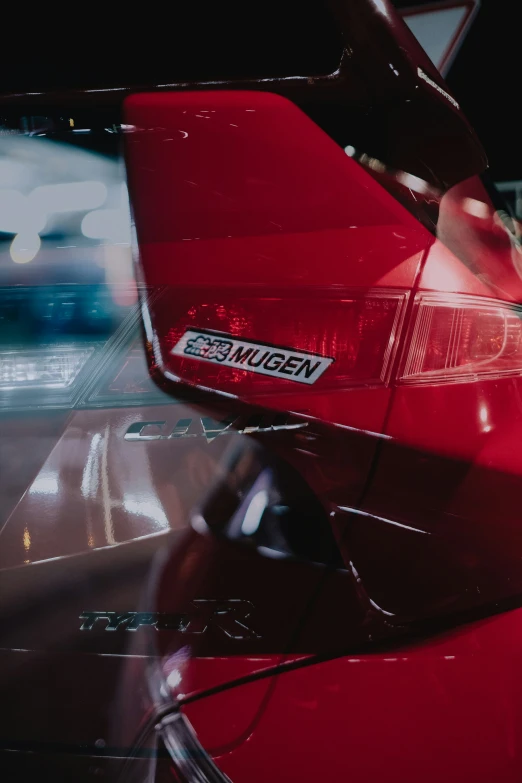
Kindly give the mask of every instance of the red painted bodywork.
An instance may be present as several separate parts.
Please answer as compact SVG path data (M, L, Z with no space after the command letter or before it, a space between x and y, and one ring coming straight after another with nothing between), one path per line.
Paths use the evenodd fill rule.
M299 633L283 622L287 635L255 642L257 651L281 649L280 673L268 683L269 671L251 669L249 684L240 647L237 674L215 679L207 697L192 683L207 642L191 646L172 696L182 703L204 746L232 780L336 778L348 769L359 780L412 780L435 739L434 726L444 725L441 753L427 775L437 780L453 758L454 778L488 779L497 767L506 780L515 779L517 749L511 724L494 723L504 708L513 659L503 644L518 644L518 611L411 647L392 642L411 621L448 617L448 624L463 622L462 609L491 613L497 600L515 599L522 589L519 572L522 549L517 491L521 477L507 451L519 422L519 377L475 378L470 381L404 384L401 373L413 333L416 296L432 290L448 302L456 294L520 303L522 290L513 248L478 177L468 178L441 198L437 240L294 106L279 96L248 93L203 93L135 96L126 101L128 163L140 249L141 274L148 285L166 287L165 294L148 308L146 327L152 366L167 388L191 387L208 406L233 389L239 402L299 413L316 427L331 424L352 428L322 431L329 448L319 449L289 440L272 446L303 474L329 513L348 571L316 584L313 601L282 560L287 590L271 575L265 582L256 571L273 568L238 545L228 555L216 544L193 538L187 551L179 548L158 586L157 605L180 609L197 594L232 595L235 579L262 624L265 604L271 615L267 628L277 635L277 615L300 596ZM392 373L383 385L332 388L325 377L313 390L278 387L267 393L257 377L217 375L196 360L180 360L170 352L185 328L208 328L274 344L287 312L295 319L306 313L293 347L306 348L306 331L321 328L308 301L354 289L404 291L408 305L395 346ZM236 333L228 322L220 328L217 302L228 312L238 302L245 315L271 293L276 302L262 326L245 316ZM359 469L335 479L335 443L353 455ZM473 693L483 660L496 670L496 656L503 656L503 675L481 685L479 698ZM284 671L296 655L325 655L337 659ZM165 636L156 640L163 662L180 647ZM387 652L368 654L367 645L379 637ZM177 580L185 558L194 563L190 577ZM488 749L467 759L491 732ZM359 656L346 658L341 650L360 645ZM464 724L467 737L457 750L454 745ZM203 317L197 307L202 302L211 310ZM217 715L231 715L230 721L215 721Z
M514 249L478 176L467 178L440 197L438 239L421 225L301 111L281 96L237 91L137 95L126 100L128 166L140 249L140 270L146 284L166 289L147 309L146 329L153 370L173 392L190 388L209 406L222 392L240 402L296 412L308 418L353 429L322 434L327 446L303 448L289 440L275 449L300 470L332 516L346 563L351 562L378 606L401 617L432 615L518 594L522 586L517 570L521 550L516 482L509 481L502 424L517 428L519 377L474 378L466 382L403 383L403 365L413 340L417 298L425 291L437 291L443 303L458 294L489 297L492 301L522 301L522 288ZM323 353L343 362L343 334L349 323L334 307L354 291L404 294L405 310L393 343L390 375L379 383L362 383L356 388L334 374L336 364L310 388L279 378L268 384L263 376L179 357L171 352L186 328L205 328L271 344L310 348L309 335L325 334ZM496 495L507 499L491 524ZM339 455L349 454L357 468L348 471ZM317 304L326 300L332 316L331 322ZM479 490L485 501L480 506L472 501ZM287 320L299 325L289 338ZM486 464L478 455L488 442ZM221 399L222 409L234 404Z
M227 314L238 310L237 320L259 310L258 322L237 326L242 337L277 344L282 311L299 326L293 337L293 348L306 348L311 325L303 315L323 298L326 302L313 328L340 329L340 323L329 323L327 313L352 290L385 289L408 291L415 285L423 254L433 241L430 235L298 108L281 97L267 93L207 92L190 94L136 95L126 101L126 119L137 130L128 134L128 164L139 238L142 273L147 286L168 286L164 298L150 309L154 339L154 362L165 372L191 383L237 393L241 399L268 407L298 411L324 420L381 432L390 392L375 393L369 405L367 393L332 387L325 373L310 394L291 381L280 380L277 389L269 390L245 373L233 374L212 385L207 369L194 360L182 363L169 352L187 324L228 332L235 328L232 314L228 329L219 309L202 322L203 313L190 322L187 311L205 301L210 311L220 304Z
M486 783L491 780L519 781L522 747L520 693L521 614L519 610L447 633L431 640L368 655L353 655L297 669L271 679L267 700L236 743L227 744L227 728L233 725L236 714L246 715L245 703L256 703L260 682L229 690L183 707L204 745L212 752L220 768L236 783L272 780L313 781L348 777L369 783L379 780L413 782L421 778L427 782L472 780Z
M470 620L517 606L522 593L519 494L520 377L499 377L460 383L404 384L401 374L412 333L416 296L424 291L522 302L518 259L477 177L486 163L472 133L433 68L383 1L348 3L339 16L353 46L336 73L319 79L273 80L271 92L262 83L219 86L133 96L126 102L127 160L140 253L139 279L162 295L143 301L146 348L155 380L168 392L199 403L198 411L183 404L76 410L55 415L39 429L42 444L18 475L17 498L6 499L0 542L2 633L2 695L17 708L2 714L0 738L7 750L50 750L123 758L137 741L146 752L153 748L156 716L182 707L202 744L233 781L353 779L373 781L519 779L520 609L471 624ZM216 379L194 362L179 363L170 351L200 304L215 310L196 326L221 330L220 311L243 337L277 344L278 329L295 325L293 348L306 350L309 334L337 331L333 347L340 346L344 322L337 307L356 294L400 295L403 305L384 374L376 383L324 382L309 390L286 381L270 389L241 373ZM302 430L255 434L276 477L283 461L298 477L294 496L310 491L331 526L344 564L287 556L240 539L230 541L222 518L214 531L200 499L234 484L229 455L251 465L247 438L231 431L210 440L199 430L199 416L258 412L258 407L297 415ZM361 168L316 121L323 96L345 112L347 128L360 107L376 106L375 122L389 121L392 166L430 180L430 189L449 190L441 201L438 239L380 184L376 164ZM203 602L250 602L244 636L222 629L234 614L208 612L208 628L107 632L102 621L92 632L80 631L79 615L91 609L191 615ZM192 419L186 438L168 438L179 419ZM150 422L132 443L124 437L138 422ZM75 722L62 704L74 701L83 718ZM237 490L241 506L252 487ZM350 90L357 69L366 77ZM413 197L421 214L428 199ZM257 322L244 316L257 307Z

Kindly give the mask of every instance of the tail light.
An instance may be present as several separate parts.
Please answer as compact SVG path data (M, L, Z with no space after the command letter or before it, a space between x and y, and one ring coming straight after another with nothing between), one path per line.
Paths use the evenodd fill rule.
M347 292L337 298L317 292L307 297L246 297L229 293L214 295L200 292L184 293L190 304L176 306L170 297L166 307L156 306L156 360L172 378L183 378L186 383L232 394L257 395L295 391L297 383L307 383L319 390L365 386L386 385L391 379L391 366L398 346L407 295L403 292L376 290L365 293ZM406 346L406 357L397 381L410 384L433 384L471 381L483 377L496 377L522 374L522 308L497 300L475 297L420 294L415 301L411 333Z
M408 383L439 383L471 381L483 377L496 377L522 374L522 309L494 300L470 297L460 297L450 300L431 295L422 295L417 299L414 326L401 380Z
M47 409L65 409L79 407L103 407L164 403L172 400L160 392L150 379L140 338L138 305L120 305L121 297L107 286L65 286L0 289L0 338L3 349L0 353L0 410Z
M346 292L336 297L315 292L307 296L293 297L272 295L246 296L228 291L217 293L183 292L187 304L175 303L169 297L167 306L156 305L156 326L161 359L170 373L196 385L215 388L225 393L258 394L293 392L299 384L313 385L317 389L342 388L360 385L382 385L388 380L390 365L404 308L405 296L403 292L374 290L366 293Z

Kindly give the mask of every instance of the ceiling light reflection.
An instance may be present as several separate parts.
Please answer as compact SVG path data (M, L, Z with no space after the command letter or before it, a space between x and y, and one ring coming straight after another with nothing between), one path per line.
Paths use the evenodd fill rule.
M38 233L27 232L17 233L13 239L10 246L10 255L13 262L20 264L24 264L33 260L37 254L41 246L41 240Z
M241 527L241 532L245 535L251 535L255 533L259 527L264 512L268 504L268 494L266 490L262 490L255 494L250 503L245 514Z

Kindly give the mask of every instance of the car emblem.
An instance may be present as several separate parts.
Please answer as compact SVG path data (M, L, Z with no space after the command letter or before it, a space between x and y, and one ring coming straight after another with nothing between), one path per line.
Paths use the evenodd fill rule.
M204 330L187 329L182 337L170 352L174 355L212 363L286 380L290 380L310 385L315 383L334 361L332 358L309 352L276 346L265 343L236 338L232 335L216 333Z
M255 414L246 420L243 427L232 426L241 421L234 415L221 421L217 421L209 417L202 417L198 419L188 418L179 419L171 430L167 425L167 420L141 421L132 423L125 432L124 439L131 442L139 442L172 439L204 437L209 444L218 436L235 434L274 433L280 431L302 430L308 426L308 422L297 421L287 414L269 415L263 415ZM199 433L194 431L194 425L199 421L200 429Z
M80 631L91 631L105 622L105 631L131 631L135 632L144 627L154 628L158 631L168 631L186 634L203 634L211 627L217 629L231 639L240 640L262 638L246 622L254 607L250 601L239 599L218 600L214 599L196 599L191 602L189 611L181 613L165 613L128 611L124 612L110 611L85 611L79 616L82 621Z

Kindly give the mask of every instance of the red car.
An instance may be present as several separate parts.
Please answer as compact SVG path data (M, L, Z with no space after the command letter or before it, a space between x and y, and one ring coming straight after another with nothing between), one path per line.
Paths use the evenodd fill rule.
M93 525L103 525L109 548L28 572L3 571L5 658L2 689L11 710L1 718L6 763L19 774L96 775L130 781L307 781L520 780L521 728L518 681L522 543L519 512L522 348L520 247L518 231L487 181L487 161L455 98L386 0L335 0L309 9L297 4L288 18L269 2L240 36L245 10L216 8L199 27L193 10L177 10L173 61L177 76L153 91L125 88L122 129L139 258L136 265L145 348L159 404L176 397L191 406L107 409L96 377L70 403L77 425L50 455L82 499L95 498ZM73 526L75 508L65 482L48 475L30 512L56 513L59 485L65 529ZM86 105L94 91L40 97L41 105ZM130 473L119 446L108 447L112 431L148 466ZM136 539L128 514L146 517L150 541L113 545ZM101 365L117 386L116 354L100 346ZM119 507L105 485L120 471L123 490ZM90 444L73 464L75 438ZM38 603L34 593L42 582L48 586Z

